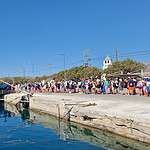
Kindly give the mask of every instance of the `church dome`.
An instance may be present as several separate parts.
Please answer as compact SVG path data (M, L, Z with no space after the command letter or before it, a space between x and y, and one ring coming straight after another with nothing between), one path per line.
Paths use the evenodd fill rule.
M108 56L104 59L106 60L110 60L112 59Z

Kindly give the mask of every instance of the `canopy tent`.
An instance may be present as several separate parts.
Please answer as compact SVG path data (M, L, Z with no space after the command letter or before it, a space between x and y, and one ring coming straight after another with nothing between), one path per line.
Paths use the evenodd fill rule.
M11 88L11 86L5 83L0 83L0 90L10 90Z

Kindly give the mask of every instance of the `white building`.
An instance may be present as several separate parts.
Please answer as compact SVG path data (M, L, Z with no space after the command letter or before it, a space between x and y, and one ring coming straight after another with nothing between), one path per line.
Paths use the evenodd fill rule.
M104 59L103 64L103 70L108 68L109 65L112 65L112 59L108 56Z

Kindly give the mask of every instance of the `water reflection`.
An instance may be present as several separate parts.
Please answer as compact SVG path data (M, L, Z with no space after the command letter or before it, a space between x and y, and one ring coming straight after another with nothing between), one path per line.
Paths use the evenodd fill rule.
M7 118L14 117L16 115L12 112L4 109L4 103L2 102L0 102L0 118L4 118L4 122L7 122Z
M4 118L5 118L6 122L9 117L17 116L21 115L22 120L27 122L28 123L42 124L45 128L50 128L54 130L60 137L62 139L66 141L80 141L87 142L91 144L95 145L99 147L103 147L104 149L119 150L148 150L150 149L150 145L145 143L139 142L121 137L107 132L95 130L90 128L87 128L83 126L68 122L62 122L56 119L55 118L45 114L27 110L28 109L22 109L24 110L19 109L12 105L4 104L6 105L2 104L0 106L0 116Z
M16 110L15 112L19 112L17 113L21 115L21 118L23 121L30 120L30 114L29 109L23 108L21 108L20 104L18 107L18 105L14 107L13 110L17 109ZM7 108L8 110L8 106L10 105L6 104L5 105ZM13 107L12 105L11 109Z

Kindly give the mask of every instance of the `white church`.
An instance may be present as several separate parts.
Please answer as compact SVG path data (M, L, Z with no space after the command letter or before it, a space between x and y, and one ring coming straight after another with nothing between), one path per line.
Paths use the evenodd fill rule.
M103 70L107 69L108 67L108 66L112 65L112 59L108 56L104 59L103 64Z

